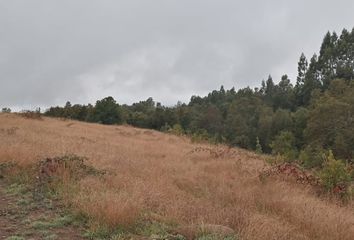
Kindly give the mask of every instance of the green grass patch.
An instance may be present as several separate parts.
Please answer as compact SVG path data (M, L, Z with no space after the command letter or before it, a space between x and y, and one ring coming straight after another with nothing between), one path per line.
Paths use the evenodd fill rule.
M14 183L10 185L9 185L6 190L6 193L12 195L21 195L25 194L28 190L26 186L23 184Z
M17 201L17 205L22 206L29 206L31 204L31 200L24 198L22 198Z
M204 235L200 235L196 240L238 240L240 239L236 236L221 236L217 234L202 234Z
M43 230L55 228L60 228L71 225L73 223L73 219L71 216L67 215L66 216L62 216L55 219L51 221L41 220L34 221L31 226L32 226L32 228L39 230Z
M83 237L87 238L91 240L98 239L110 239L110 238L113 234L111 230L107 229L109 228L104 226L99 226L95 228L96 229L86 231L83 235Z
M58 235L56 234L50 234L46 236L45 235L44 240L54 240L59 239Z
M185 238L181 235L172 235L171 233L176 226L172 222L171 224L159 222L157 221L142 221L136 225L134 231L133 229L134 234L147 237L151 239L156 239L156 240L160 239L162 240L167 239L184 240Z
M11 236L5 239L8 240L25 240L25 238L24 237L16 236Z
M166 236L168 235L168 231L170 230L168 226L162 223L156 222L152 222L148 223L144 223L140 224L136 227L135 232L139 235L148 236L146 237L157 236Z

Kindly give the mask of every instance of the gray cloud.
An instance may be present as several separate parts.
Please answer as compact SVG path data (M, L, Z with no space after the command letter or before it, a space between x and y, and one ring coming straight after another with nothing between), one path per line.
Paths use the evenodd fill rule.
M349 0L337 1L286 1L178 0L74 0L2 0L0 4L0 106L15 106L19 108L62 104L67 100L81 103L94 102L96 99L111 95L121 103L129 103L152 96L156 100L169 105L174 104L179 100L188 101L192 94L202 95L222 85L228 88L233 87L259 86L261 80L272 74L274 79L278 80L282 74L287 73L294 80L296 76L297 60L302 51L309 56L318 49L324 35L327 30L340 32L343 27L352 29L353 20L354 2Z

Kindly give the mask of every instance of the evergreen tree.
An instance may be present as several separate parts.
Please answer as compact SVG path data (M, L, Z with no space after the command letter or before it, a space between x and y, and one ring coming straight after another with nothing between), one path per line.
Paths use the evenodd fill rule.
M121 123L122 121L122 116L121 111L119 106L114 99L110 96L96 102L96 103L93 114L93 118L95 122L99 122L105 124L114 124Z
M275 91L275 85L271 75L269 75L267 80L265 84L264 95L265 102L270 106L273 107L273 99Z
M297 79L296 86L303 86L304 82L305 82L305 78L308 67L308 62L304 53L302 53L299 60L298 65L298 74Z
M308 106L310 102L312 92L316 89L321 89L322 85L320 79L320 74L318 68L318 63L317 59L318 59L316 54L314 54L310 61L309 67L305 75L304 83L301 88L301 95L299 96L300 106Z
M278 85L275 86L275 90L273 94L273 98L272 100L274 109L282 108L285 109L293 109L295 106L294 101L295 103L295 98L293 86L290 81L290 80L286 74L282 76L281 80Z

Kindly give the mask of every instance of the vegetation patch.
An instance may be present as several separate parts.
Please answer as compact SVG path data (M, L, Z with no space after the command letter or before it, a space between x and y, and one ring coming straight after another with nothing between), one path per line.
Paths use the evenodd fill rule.
M30 225L35 229L44 230L52 228L62 228L62 227L71 225L73 223L73 219L71 216L65 215L67 216L61 216L57 218L48 220L49 219L43 219L35 221Z
M130 105L120 105L110 96L97 101L94 105L90 104L84 105L67 103L62 107L52 107L45 112L46 116L65 118L107 124L120 124L124 123L137 127L153 129L171 133L179 136L184 135L189 136L192 142L203 143L221 143L244 148L261 153L276 155L274 165L282 162L295 163L319 173L324 187L338 189L333 192L351 191L349 186L353 181L354 149L354 123L353 119L354 111L354 28L350 31L343 29L341 33L331 32L326 33L320 46L319 53L307 58L302 52L298 61L298 74L296 78L296 82L292 82L288 75L284 74L280 79L274 80L271 75L257 87L253 89L248 87L236 91L235 88L225 89L222 85L218 90L214 90L205 96L192 96L188 104L178 103L174 106L164 106L150 98ZM334 158L343 163L335 162L327 163L325 156L332 149ZM340 174L343 178L338 182L347 182L334 184L332 178L337 179L336 171L340 169L345 169ZM2 112L10 112L6 107ZM334 164L337 170L332 172Z
M74 155L63 155L65 156L51 158L47 158L39 162L38 166L37 166L39 174L39 179L42 181L46 181L48 182L54 180L55 178L59 178L66 174L71 178L77 180L89 175L100 176L104 175L107 172L98 170L91 166L84 164L87 158Z
M69 214L57 215L45 218L29 217L33 211L52 211L53 213L64 210L71 205L66 205L64 201L71 200L66 198L65 194L69 192L74 195L73 189L79 180L87 176L92 176L99 177L104 175L105 171L98 170L86 164L86 158L73 155L63 155L65 156L44 159L37 164L23 167L9 162L5 162L0 165L0 170L5 182L8 184L4 191L9 197L13 198L13 208L12 213L17 213L7 217L17 221L28 216L21 224L25 226L22 230L31 236L40 233L43 239L59 239L60 237L55 233L56 229L61 229L75 225L81 228L86 225L86 218L76 218ZM20 236L11 236L9 239L23 239L21 234ZM56 208L52 207L55 200ZM21 226L17 228L20 231Z
M282 175L280 176L285 176L294 179L297 183L315 186L320 186L320 179L313 174L308 171L305 170L298 165L293 163L282 163L263 171L259 174L259 178L263 181L266 177L277 176Z
M342 197L347 196L350 191L351 180L351 176L348 170L346 165L341 161L335 159L332 152L330 150L330 152L324 163L324 166L319 175L323 185L327 191L337 194L338 194Z
M16 236L11 236L5 239L8 240L25 240L25 238L24 237Z
M10 185L9 185L6 190L6 193L13 195L22 195L28 191L28 187L21 183L14 183Z
M0 162L0 179L4 178L8 173L8 171L9 171L14 168L17 167L17 164L13 162L5 161L7 162Z
M37 111L25 110L24 110L19 113L18 114L23 117L27 119L43 120L42 117L42 113L41 115L40 109L35 110Z

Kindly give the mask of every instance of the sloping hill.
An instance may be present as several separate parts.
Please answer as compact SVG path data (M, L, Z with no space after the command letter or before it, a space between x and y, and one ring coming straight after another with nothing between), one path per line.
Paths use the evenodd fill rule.
M89 228L96 230L105 226L112 230L119 227L140 235L159 234L143 224L149 223L158 224L160 230L192 237L198 229L218 229L222 231L234 230L238 238L243 239L354 239L354 209L353 205L340 206L333 201L318 198L310 187L302 186L292 182L279 179L268 179L264 182L259 180L258 174L267 165L262 157L243 150L204 144L191 144L189 139L149 130L133 128L128 126L108 126L71 121L46 118L41 120L29 119L13 114L0 114L0 163L12 161L22 166L31 166L43 159L70 154L87 157L87 163L97 169L106 171L105 176L86 176L76 181L75 186L64 185L62 199L76 212L80 212L89 218Z

